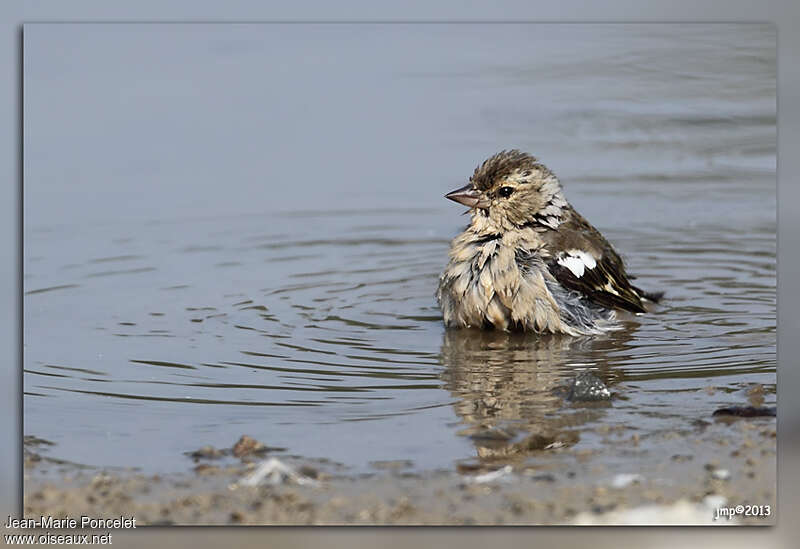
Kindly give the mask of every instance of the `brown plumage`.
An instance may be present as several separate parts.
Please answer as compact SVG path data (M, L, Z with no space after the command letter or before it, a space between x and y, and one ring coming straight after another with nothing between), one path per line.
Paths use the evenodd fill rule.
M447 327L476 327L573 334L597 334L615 327L615 310L621 309L637 313L645 312L645 302L658 300L662 295L646 293L631 284L620 256L600 233L569 205L563 195L561 185L554 173L529 154L514 150L497 153L477 168L467 185L446 196L471 208L471 224L452 242L449 263L440 279L437 295Z

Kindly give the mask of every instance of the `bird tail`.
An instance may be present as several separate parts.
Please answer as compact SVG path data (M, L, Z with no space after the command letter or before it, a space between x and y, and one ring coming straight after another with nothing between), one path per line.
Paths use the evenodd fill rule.
M641 298L645 299L654 303L658 303L662 299L666 292L661 291L655 292L648 292L634 286L633 289Z

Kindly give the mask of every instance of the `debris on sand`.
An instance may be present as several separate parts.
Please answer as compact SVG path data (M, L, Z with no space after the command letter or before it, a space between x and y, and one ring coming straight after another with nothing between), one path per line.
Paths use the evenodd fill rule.
M35 464L43 460L41 455L33 451L32 448L36 448L44 446L52 446L54 443L34 436L26 435L23 440L23 445L24 463L26 468L30 468Z
M581 512L573 519L573 524L580 525L711 525L715 524L726 525L736 521L714 521L714 510L724 498L710 497L700 503L695 503L682 499L670 505L647 505L631 508L621 509L599 514L588 512Z
M24 447L43 446L52 446L55 444L52 442L35 436L29 435L25 435L23 441Z
M724 469L716 469L711 472L712 478L718 480L723 480L723 481L731 479L731 474L728 470Z
M185 454L192 458L196 460L205 459L219 459L225 455L225 451L216 448L210 445L206 445L196 450Z
M262 443L247 435L242 435L240 438L232 448L233 455L238 458L240 458L247 455L259 453L264 453L267 451L267 447Z
M301 485L319 486L319 482L313 478L300 473L290 466L282 462L276 458L271 458L258 465L255 471L243 479L238 485L241 486L256 486L262 484L280 485L291 482ZM237 488L236 483L230 487Z
M513 469L511 465L507 465L499 469L472 477L467 480L472 483L481 484L488 483L500 480L507 481L511 481L510 477L512 473Z
M232 455L244 461L251 456L259 456L271 451L285 451L287 448L271 447L266 445L247 435L242 435L236 443L230 448L219 449L210 445L203 446L197 450L184 453L188 456L192 458L197 462L201 460L213 460L218 459Z
M613 478L611 483L612 487L617 489L621 489L636 483L640 483L644 480L641 474L622 473L617 475Z
M196 466L193 470L196 474L201 475L209 475L218 474L221 470L219 467L207 464L201 463Z
M478 456L483 459L501 459L530 454L542 451L555 451L574 444L578 441L578 434L572 431L555 432L544 431L530 434L524 438L513 442L502 438L492 440L484 436L478 439L471 436L476 443Z
M570 386L566 398L571 401L584 402L589 402L610 400L612 395L607 386L596 376L587 370L577 374Z
M734 406L717 409L712 415L717 417L722 416L745 417L776 417L776 407L763 406L759 407L751 406Z
M759 407L763 406L765 399L765 390L763 384L755 384L747 391L747 395L749 404L754 407Z

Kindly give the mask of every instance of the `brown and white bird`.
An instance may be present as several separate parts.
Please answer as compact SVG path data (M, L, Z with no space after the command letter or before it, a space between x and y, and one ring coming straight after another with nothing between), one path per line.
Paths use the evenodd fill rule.
M646 293L631 284L622 260L611 244L568 203L563 194L561 185L555 174L531 155L512 149L494 155L477 168L467 185L450 193L445 197L470 207L471 221L468 227L452 241L449 263L440 278L437 295L446 326L489 328L578 335L598 334L616 328L616 310L645 313L645 303L658 301L663 293Z

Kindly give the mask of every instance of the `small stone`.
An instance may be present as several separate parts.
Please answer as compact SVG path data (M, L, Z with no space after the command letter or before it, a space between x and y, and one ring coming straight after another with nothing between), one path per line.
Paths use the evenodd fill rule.
M526 472L526 476L529 476L531 480L539 482L545 482L552 483L556 481L555 476L549 473L545 473L533 474L531 475Z
M201 463L194 468L194 472L199 475L206 475L215 474L220 471L219 467L214 466L207 464L203 464Z
M233 511L230 515L230 520L235 523L239 523L243 522L244 518L244 516L238 511Z
M482 470L484 465L479 462L475 461L464 461L456 463L456 471L461 474L469 474L477 472Z
M303 476L312 479L318 479L320 474L317 469L308 465L303 465L298 468L298 473Z
M715 469L711 474L712 478L719 480L730 480L731 474L728 470L724 469Z
M610 391L604 383L596 376L588 371L582 371L576 375L569 388L567 395L567 399L571 401L584 402L588 402L610 400L612 395Z
M23 441L23 446L40 446L44 445L51 446L55 444L53 442L30 435L25 435Z
M187 453L187 455L195 459L218 459L224 455L223 451L209 445L208 445L192 452Z
M235 457L239 458L256 453L263 453L266 449L265 445L247 435L242 435L232 448L233 454Z
M762 406L764 402L765 398L765 390L762 384L756 384L747 391L747 395L749 404L753 407L757 408Z
M765 407L743 406L733 406L718 409L714 411L712 415L716 417L722 416L745 417L776 417L776 407Z

